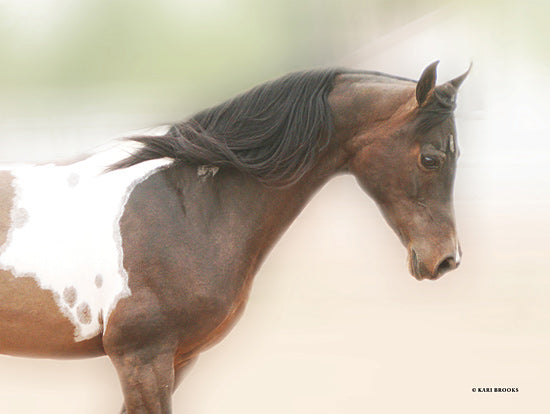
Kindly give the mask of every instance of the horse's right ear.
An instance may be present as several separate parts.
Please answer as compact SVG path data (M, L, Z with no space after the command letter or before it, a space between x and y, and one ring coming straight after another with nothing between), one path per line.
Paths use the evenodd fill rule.
M417 84L416 91L416 98L419 106L421 106L425 103L430 92L435 88L436 80L436 68L440 61L436 61L431 64L425 68Z
M473 62L471 62L468 69L465 73L454 79L448 82L456 89L454 90L458 90L458 89L470 72L472 68L473 64Z

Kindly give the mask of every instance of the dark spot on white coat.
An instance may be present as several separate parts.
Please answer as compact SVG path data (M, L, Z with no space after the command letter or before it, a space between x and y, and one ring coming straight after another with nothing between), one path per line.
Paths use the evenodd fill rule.
M101 288L103 284L103 278L101 274L97 274L95 278L95 284L97 288Z
M89 306L85 301L78 306L77 311L77 316L79 321L83 324L90 324L92 320L90 307Z
M63 298L67 305L72 308L75 304L77 300L77 293L76 289L72 286L71 286L64 288L63 294Z

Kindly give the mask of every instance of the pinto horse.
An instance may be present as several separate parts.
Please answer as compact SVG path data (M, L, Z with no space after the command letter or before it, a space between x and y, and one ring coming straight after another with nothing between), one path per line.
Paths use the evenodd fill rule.
M123 413L171 413L171 397L185 370L201 351L219 341L243 311L255 272L272 246L318 189L336 174L351 173L376 203L409 252L409 270L416 279L435 279L460 265L460 249L456 234L452 193L458 151L453 113L458 89L468 73L436 87L436 61L425 69L418 82L376 72L341 70L320 70L295 73L261 85L215 107L203 111L156 134L134 136L70 163L0 165L0 353L36 357L87 357L108 355L117 370L124 396Z

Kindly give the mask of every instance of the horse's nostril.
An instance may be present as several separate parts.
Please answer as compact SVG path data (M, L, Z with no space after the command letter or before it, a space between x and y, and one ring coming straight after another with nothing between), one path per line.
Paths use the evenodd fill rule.
M450 257L445 258L438 266L436 270L436 276L440 276L449 271L452 270L456 269L458 265L456 262L454 257L448 256Z

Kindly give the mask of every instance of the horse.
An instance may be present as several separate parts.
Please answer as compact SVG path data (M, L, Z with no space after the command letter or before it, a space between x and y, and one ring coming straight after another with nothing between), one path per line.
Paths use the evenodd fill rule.
M185 371L202 351L220 341L243 312L255 273L270 249L310 199L329 179L339 174L352 173L366 193L376 202L387 222L407 249L410 273L418 280L435 279L460 265L461 255L454 218L453 185L458 155L454 114L458 89L470 70L450 81L436 86L436 61L425 68L418 81L377 72L343 69L318 69L293 73L260 85L229 100L154 133L127 136L98 151L64 163L0 165L0 353L19 356L57 358L108 356L116 369L124 397L123 413L171 413L171 398Z

